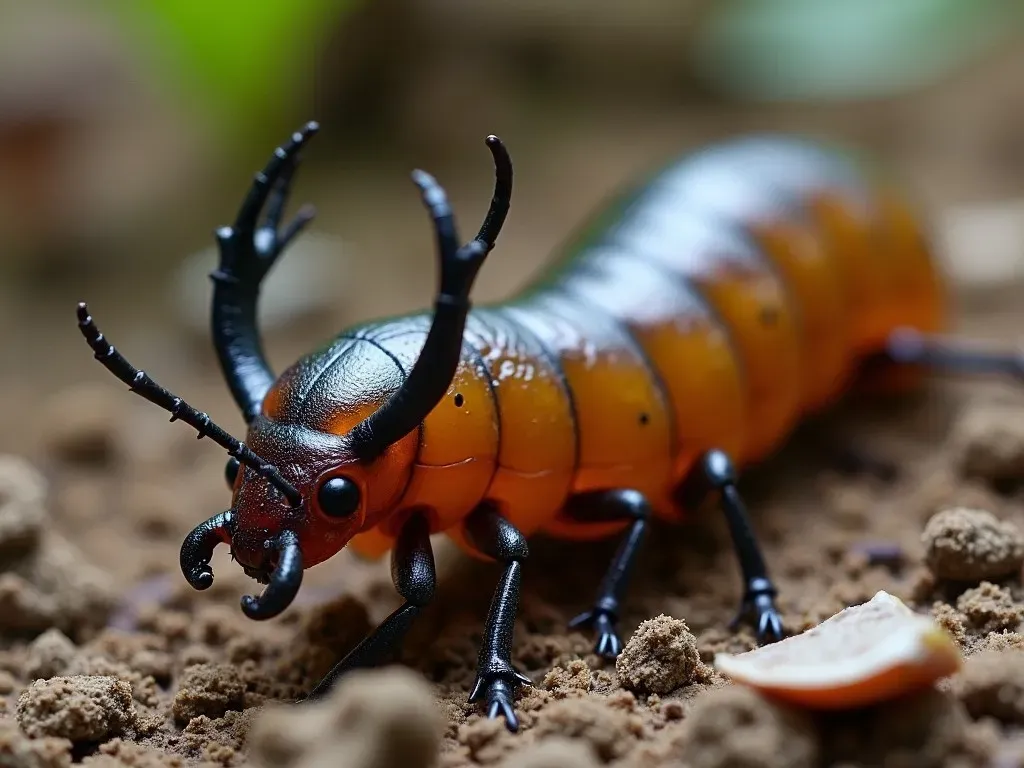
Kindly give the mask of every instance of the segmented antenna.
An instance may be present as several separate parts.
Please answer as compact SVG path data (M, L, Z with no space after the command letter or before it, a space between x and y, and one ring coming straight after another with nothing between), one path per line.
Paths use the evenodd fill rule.
M199 411L158 384L144 372L135 368L109 342L96 326L85 302L80 302L77 308L78 324L81 332L94 352L96 359L133 392L167 411L171 414L170 422L181 420L198 431L198 439L208 437L224 449L241 463L250 468L280 491L294 508L302 503L301 493L283 477L277 467L265 462L241 441L235 438L211 420L208 414Z

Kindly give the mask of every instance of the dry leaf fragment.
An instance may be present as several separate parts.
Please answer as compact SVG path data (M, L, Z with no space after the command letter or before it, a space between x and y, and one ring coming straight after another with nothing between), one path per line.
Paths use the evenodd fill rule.
M963 665L960 650L953 639L931 618L916 614L897 598L880 590L870 601L842 611L802 634L739 655L717 654L714 663L718 671L735 682L746 685L768 696L811 709L836 710L870 705L928 687L941 678L955 673Z

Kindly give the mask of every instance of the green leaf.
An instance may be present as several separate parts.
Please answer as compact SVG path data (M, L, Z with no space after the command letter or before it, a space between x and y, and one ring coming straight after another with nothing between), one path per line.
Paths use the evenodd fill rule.
M140 3L127 0L109 0L108 4L133 36L141 40L167 81L189 99L201 98L201 106L212 113L230 129L266 127L264 121L291 117L290 112L312 101L312 90L317 59L329 32L362 0L149 0Z
M925 86L945 76L1017 32L1024 17L1024 3L1014 0L733 0L721 3L702 31L695 51L697 68L714 87L735 98L759 101L804 100L835 101L886 96Z

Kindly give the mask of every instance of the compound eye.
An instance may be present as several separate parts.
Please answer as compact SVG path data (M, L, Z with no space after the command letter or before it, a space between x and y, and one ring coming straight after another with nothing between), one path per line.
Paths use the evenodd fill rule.
M237 479L241 466L241 465L237 458L231 457L228 461L225 468L225 478L229 489L233 488Z
M360 490L356 483L345 477L332 477L322 484L318 492L318 501L321 511L327 516L333 518L343 518L353 515L358 511L360 504Z

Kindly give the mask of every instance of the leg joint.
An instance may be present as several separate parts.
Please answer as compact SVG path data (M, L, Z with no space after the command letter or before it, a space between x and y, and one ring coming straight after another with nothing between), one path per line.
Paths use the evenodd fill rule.
M516 527L502 517L497 509L493 505L484 504L477 508L465 521L465 530L469 542L482 553L503 562L524 561L529 557L529 549L526 539Z
M720 490L727 486L736 484L737 480L736 470L730 457L721 450L714 449L707 452L702 459L702 463L707 480L714 489Z
M425 608L432 601L435 591L436 583L432 572L428 578L413 580L407 583L399 585L398 589L399 593L409 604L418 608Z
M422 514L414 514L405 523L400 533L393 552L391 569L393 582L398 593L411 605L422 608L432 600L436 585L436 574L435 563L429 536L429 524Z
M644 495L637 490L629 489L625 489L614 492L614 497L621 505L622 511L632 519L641 520L648 520L651 516L651 510L650 505Z
M583 523L599 523L628 520L647 521L653 516L650 504L644 495L638 490L625 488L621 489L584 492L573 496L565 507L565 515L571 519Z

